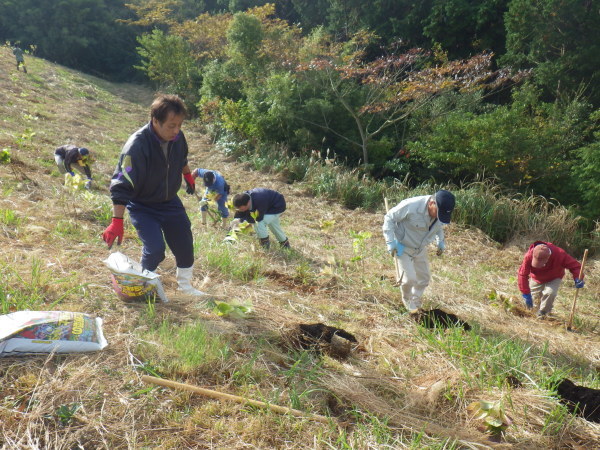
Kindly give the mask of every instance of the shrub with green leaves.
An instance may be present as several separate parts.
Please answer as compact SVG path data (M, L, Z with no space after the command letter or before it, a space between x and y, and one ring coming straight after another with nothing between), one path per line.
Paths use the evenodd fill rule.
M10 156L10 152L9 148L3 148L0 152L0 163L9 163L11 160Z
M432 175L440 182L473 181L483 176L494 179L504 186L522 192L527 190L571 204L577 189L570 174L571 167L574 161L574 151L583 144L589 135L588 124L589 105L577 98L563 102L546 103L540 100L539 92L527 85L514 93L512 104L499 106L480 113L451 108L442 115L431 110L431 116L422 122L422 127L406 146L412 158L416 159L426 170L425 176Z

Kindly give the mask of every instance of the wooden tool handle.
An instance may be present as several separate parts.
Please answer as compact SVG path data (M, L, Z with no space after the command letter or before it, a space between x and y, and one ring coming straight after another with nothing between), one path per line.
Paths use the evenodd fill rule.
M191 385L145 375L140 378L145 382L180 390L185 390L200 394L207 397L223 401L227 400L243 404L247 404L261 408L266 408L272 411L283 414L290 414L296 416L329 424L332 420L327 417L319 415L307 413L297 410L267 403L238 396L224 393Z
M569 319L566 329L570 331L574 317L579 289L576 289ZM581 280L584 272L584 269L587 258L588 253L588 249L585 249L579 274L578 278Z

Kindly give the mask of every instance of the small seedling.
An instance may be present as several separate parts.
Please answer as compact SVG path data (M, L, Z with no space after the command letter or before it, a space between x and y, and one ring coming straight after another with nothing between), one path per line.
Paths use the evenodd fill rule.
M470 403L467 408L475 420L483 420L484 426L489 433L495 435L501 434L512 422L509 416L505 414L502 404L500 400L493 402L482 400Z
M3 163L10 163L10 161L11 161L9 148L3 148L0 152L0 162Z
M82 405L79 403L71 403L73 404L62 405L58 408L55 413L58 418L63 426L69 425L73 418L75 414L79 409Z
M321 220L320 223L320 230L324 233L329 233L335 229L335 220Z
M229 316L233 318L241 319L247 317L248 314L252 312L252 309L250 305L240 305L232 304L224 302L216 301L213 310L213 312L219 316Z
M36 134L34 131L29 128L26 128L22 134L18 137L15 140L16 144L21 148L26 147L32 142L33 138Z
M357 262L363 260L365 256L366 245L366 241L372 237L372 233L363 231L360 232L350 231L350 234L353 240L353 246L354 256L350 261Z
M85 183L83 179L80 174L76 174L73 176L67 173L65 175L65 187L71 190L75 191L80 190L84 187Z
M224 242L233 243L237 243L239 239L239 235L249 234L252 230L251 224L245 221L243 222L238 222L232 223L232 227L230 231L224 239Z
M221 216L216 199L218 194L212 191L208 191L204 196L199 202L200 209L206 208L205 210L213 225L215 225L221 220Z

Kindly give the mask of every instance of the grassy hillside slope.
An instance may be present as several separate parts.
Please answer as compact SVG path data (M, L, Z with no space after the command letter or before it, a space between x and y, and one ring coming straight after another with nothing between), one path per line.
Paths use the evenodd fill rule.
M225 230L201 226L197 199L180 192L193 224L196 252L195 286L211 294L209 303L177 293L174 261L170 253L158 270L170 300L169 304L123 303L114 294L103 260L110 254L99 236L112 217L107 187L121 147L130 133L147 122L152 92L137 86L111 84L26 55L28 74L16 71L10 48L0 47L0 148L9 150L12 162L0 164L0 314L25 309L79 311L102 317L109 346L96 354L0 358L0 446L8 448L467 448L597 448L600 444L600 425L570 414L551 392L552 382L566 376L587 387L600 388L600 330L598 261L588 259L587 284L580 294L574 332L564 330L574 293L571 281L563 285L551 320L541 321L511 306L510 295L520 302L515 278L527 241L503 249L476 230L450 225L447 230L447 251L441 258L431 254L433 279L425 294L426 304L458 315L472 326L471 331L431 329L415 324L401 305L399 290L394 284L394 268L381 237L382 215L350 210L306 194L302 184L288 184L281 175L255 172L219 152L203 137L200 124L189 121L183 126L191 149L190 166L221 170L236 192L258 186L275 188L285 195L289 208L281 218L293 251L259 249L253 236L243 236L238 245L223 244ZM140 376L152 375L331 417L330 425L144 384ZM292 348L290 340L297 325L321 322L354 333L359 343L346 360ZM93 192L66 190L52 158L54 148L67 142L88 147L95 154ZM490 439L466 408L478 400L500 401L512 422L499 442ZM252 313L244 317L220 316L211 307L213 301L252 305ZM126 221L125 241L120 250L137 260L142 250L132 226ZM372 236L357 240L353 232L371 232ZM331 230L323 226L325 221L336 221Z

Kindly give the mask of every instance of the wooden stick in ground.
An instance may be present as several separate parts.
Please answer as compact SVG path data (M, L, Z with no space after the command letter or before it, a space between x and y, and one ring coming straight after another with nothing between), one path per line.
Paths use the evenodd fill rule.
M298 410L271 404L234 395L224 393L187 384L145 375L141 377L142 381L170 388L189 391L222 401L227 400L243 404L247 404L261 408L266 408L272 411L283 414L290 414L299 417L317 421L328 424L332 422L328 417L307 413Z
M392 256L394 263L396 274L396 282L399 283L401 282L402 275L400 271L399 263L396 257L397 256ZM387 198L385 196L384 198L384 202L386 213L389 211L388 202Z
M570 331L574 317L575 312L578 293L580 289L576 289L569 319L566 329ZM581 280L583 275L588 252L588 249L585 249L580 270L578 278Z

